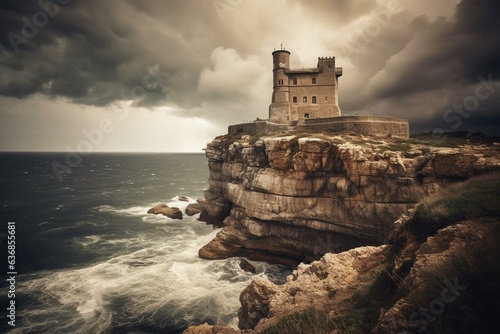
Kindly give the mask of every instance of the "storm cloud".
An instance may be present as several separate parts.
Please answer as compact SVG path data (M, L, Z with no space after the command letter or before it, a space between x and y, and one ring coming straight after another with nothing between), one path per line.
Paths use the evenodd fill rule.
M410 119L412 131L468 129L498 134L500 98L499 85L500 65L500 21L496 18L500 5L496 0L450 0L436 1L386 0L328 1L284 0L268 1L230 0L196 1L177 0L161 1L33 0L25 1L5 0L0 3L0 113L6 128L21 124L23 104L34 98L76 107L67 114L84 113L87 107L108 110L127 102L132 108L161 111L168 117L205 120L221 133L229 122L266 118L271 95L271 52L282 43L292 54L292 67L315 66L317 56L337 56L337 66L344 66L344 75L340 80L340 105L343 113L393 115ZM69 126L73 116L61 116L61 126ZM47 113L41 107L36 116L42 120ZM12 106L21 113L14 115Z

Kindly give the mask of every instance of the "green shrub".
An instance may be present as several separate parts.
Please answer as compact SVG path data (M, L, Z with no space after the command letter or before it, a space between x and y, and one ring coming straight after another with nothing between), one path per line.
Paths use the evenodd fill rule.
M473 178L463 183L453 185L439 194L428 198L423 201L417 206L415 214L407 223L406 227L418 237L422 241L428 237L433 235L440 229L457 223L466 219L481 217L496 216L500 216L500 173L492 173Z

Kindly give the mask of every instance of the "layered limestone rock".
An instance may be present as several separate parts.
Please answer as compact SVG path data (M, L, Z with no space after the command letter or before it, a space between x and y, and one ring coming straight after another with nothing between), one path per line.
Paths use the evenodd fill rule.
M500 232L500 211L497 206L499 191L499 173L491 173L485 177L477 178L461 187L455 187L440 195L423 202L423 211L438 210L436 204L448 201L447 209L441 205L440 210L456 210L454 214L446 213L446 223L435 224L439 219L432 222L425 217L423 221L415 220L417 210L411 209L394 222L394 228L387 245L356 248L342 253L324 255L321 259L310 264L300 264L283 285L277 285L264 278L257 279L244 289L240 297L239 327L247 333L258 333L275 325L286 316L311 308L324 312L337 329L331 333L419 333L428 332L433 333L456 332L461 329L465 332L497 333L498 329L498 297L500 293L497 283L500 276L500 267L498 263L498 244ZM481 191L482 204L464 209L465 215L456 214L462 210L456 206L477 190ZM430 230L416 223L434 227Z
M215 239L201 249L199 253L202 258L217 259L235 256L245 256L251 259L290 264L313 260L328 252L341 252L355 247L381 244L391 234L393 221L423 198L452 182L499 168L499 147L492 145L467 145L456 148L429 147L421 144L407 144L403 150L390 150L394 144L366 137L345 136L329 137L313 134L305 136L290 136L253 138L249 136L219 136L206 146L206 154L210 171L209 188L205 194L206 204L199 219L224 227Z

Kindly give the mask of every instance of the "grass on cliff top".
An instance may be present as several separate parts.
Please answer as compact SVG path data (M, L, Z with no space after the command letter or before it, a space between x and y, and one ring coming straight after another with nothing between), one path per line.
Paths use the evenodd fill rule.
M422 241L433 235L439 230L443 228L457 223L464 220L469 219L493 216L500 217L500 173L496 172L476 177L465 182L453 185L446 189L440 193L425 199L416 207L416 211L413 217L406 223L406 227Z

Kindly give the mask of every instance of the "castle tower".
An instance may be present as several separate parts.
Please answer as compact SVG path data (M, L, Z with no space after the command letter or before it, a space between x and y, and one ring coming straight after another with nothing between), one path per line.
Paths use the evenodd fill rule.
M335 57L319 57L317 66L320 71L327 80L325 80L325 83L333 88L333 101L330 102L332 110L331 112L333 116L341 116L341 112L339 107L338 94L338 79L343 73L343 69L340 67L335 67Z
M286 73L290 65L290 52L282 48L283 49L272 52L273 60L273 87L272 102L269 108L269 117L272 122L285 123L289 121L290 111L289 88L289 79Z

